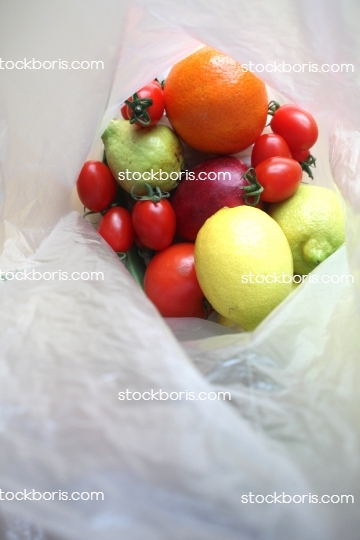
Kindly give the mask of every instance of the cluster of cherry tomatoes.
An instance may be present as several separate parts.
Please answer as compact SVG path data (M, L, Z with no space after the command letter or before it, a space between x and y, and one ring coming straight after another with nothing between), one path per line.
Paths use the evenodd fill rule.
M206 311L203 304L204 297L197 280L194 263L194 244L189 242L173 243L176 229L176 220L173 208L167 199L167 193L163 193L157 188L153 189L147 184L147 195L140 197L134 194L132 201L128 201L128 207L132 207L131 211L116 203L117 184L108 167L100 161L86 161L77 180L77 188L79 197L84 206L92 212L103 214L98 227L98 232L116 253L120 255L128 252L133 247L157 252L152 258L146 269L144 280L144 291L164 317L206 317Z
M318 128L314 119L308 112L293 104L286 104L281 106L275 102L270 102L269 107L269 112L272 116L270 126L273 132L261 135L254 144L251 157L251 163L252 167L245 176L250 186L244 186L245 198L254 197L254 205L260 200L271 203L285 200L294 194L301 182L303 169L313 178L310 167L315 165L315 158L311 155L310 150L318 138Z

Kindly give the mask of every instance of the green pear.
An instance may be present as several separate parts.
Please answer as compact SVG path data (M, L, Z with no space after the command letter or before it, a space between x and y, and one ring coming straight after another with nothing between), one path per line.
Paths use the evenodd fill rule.
M126 120L117 119L111 121L102 136L104 144L107 163L114 177L125 190L130 193L133 187L137 185L136 194L140 195L146 193L146 189L142 187L145 182L154 187L159 186L162 191L170 191L176 187L180 178L181 171L184 166L184 157L183 150L180 140L172 129L164 125L156 125L149 127L144 127L131 124Z

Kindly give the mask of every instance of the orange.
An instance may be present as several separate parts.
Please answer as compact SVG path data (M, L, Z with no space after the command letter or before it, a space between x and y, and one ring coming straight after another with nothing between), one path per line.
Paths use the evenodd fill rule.
M206 46L174 65L166 79L164 91L166 114L173 128L185 143L202 152L218 154L232 154L243 150L253 144L263 131L267 120L268 100L265 85L261 80L230 57Z

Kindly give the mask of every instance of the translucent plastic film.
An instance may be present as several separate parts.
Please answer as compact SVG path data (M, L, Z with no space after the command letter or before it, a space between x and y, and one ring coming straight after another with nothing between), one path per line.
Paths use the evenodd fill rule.
M0 489L11 492L102 492L105 500L12 500L2 502L1 539L37 539L216 540L223 539L316 540L359 539L359 482L359 271L360 249L359 127L360 121L358 3L297 2L165 1L116 2L109 0L54 4L38 0L26 4L17 0L0 5L0 50L2 60L32 60L103 61L103 69L0 70L0 87L1 271L57 273L56 279L0 280L0 444L1 456ZM332 283L304 283L252 333L235 333L212 322L195 319L163 320L113 252L71 206L71 193L86 156L99 157L101 133L127 96L204 43L218 48L246 64L353 64L354 72L266 71L258 74L276 93L307 108L318 120L322 134L317 145L316 183L339 191L347 213L347 243L319 267L314 274L335 276ZM231 392L231 400L119 400L119 392L137 392ZM249 493L259 495L302 496L302 502L250 503ZM309 495L352 495L355 503L309 504ZM98 272L99 279L78 280L73 272ZM352 274L355 284L340 278Z

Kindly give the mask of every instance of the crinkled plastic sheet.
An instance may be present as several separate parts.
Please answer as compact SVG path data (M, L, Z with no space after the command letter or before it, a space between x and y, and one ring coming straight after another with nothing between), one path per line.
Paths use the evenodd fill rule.
M0 6L0 47L2 58L104 60L104 71L1 71L0 118L2 271L34 268L42 272L103 271L104 281L0 281L1 364L0 369L1 490L103 491L105 501L2 501L1 538L8 540L78 539L175 540L261 539L356 540L359 536L359 313L358 309L360 244L359 123L359 5L353 2L221 2L197 0L183 3L140 0L136 3L67 1L55 6L39 0L26 4L17 0ZM355 284L303 284L252 333L235 333L212 322L190 319L163 321L120 262L89 224L70 208L70 193L86 155L99 156L99 135L126 96L203 43L217 47L243 62L354 63L355 73L262 73L265 83L315 113L323 134L316 148L316 183L333 188L328 159L329 152L334 180L343 197L347 218L347 243L315 271L316 276L354 274ZM232 401L118 401L118 392L128 389L141 392L153 388L168 391L231 390ZM243 504L242 496L250 493L266 495L274 492L290 494L353 494L355 504Z

